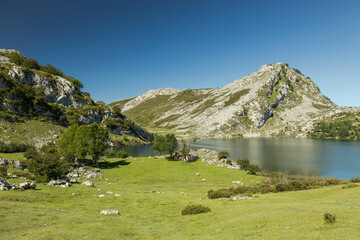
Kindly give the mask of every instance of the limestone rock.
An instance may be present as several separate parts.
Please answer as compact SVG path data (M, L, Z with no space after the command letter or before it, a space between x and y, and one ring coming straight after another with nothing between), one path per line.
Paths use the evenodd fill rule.
M103 210L99 213L102 215L119 215L119 211L115 210Z
M0 165L8 165L9 164L8 160L1 157L0 158Z
M23 182L25 183L20 183L19 187L22 189L34 189L36 188L36 184L32 182Z
M12 188L11 184L4 179L5 178L0 177L0 191L5 190L10 190Z
M88 181L84 181L82 184L82 185L91 186L89 187L94 187L94 183L91 182L87 180Z

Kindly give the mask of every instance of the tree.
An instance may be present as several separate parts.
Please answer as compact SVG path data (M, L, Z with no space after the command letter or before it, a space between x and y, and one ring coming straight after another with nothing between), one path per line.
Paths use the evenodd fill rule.
M22 66L27 68L39 70L40 69L40 65L38 64L37 60L36 60L32 58L27 58L29 59L24 59L22 63Z
M20 54L16 52L12 52L8 54L7 55L8 59L9 57L9 61L17 65L21 66L24 60L24 57Z
M174 134L167 134L165 137L160 135L161 136L156 136L153 142L153 144L152 146L155 151L160 152L168 153L170 155L170 159L172 159L175 152L178 146L178 142Z
M84 126L72 125L60 138L58 144L60 153L63 154L68 153L72 153L80 159L84 159L87 155L91 156L94 163L97 163L98 159L104 152L108 146L109 137L109 133L107 129L100 126L97 122L87 126L83 125Z
M186 142L184 141L182 141L182 145L179 149L179 152L184 159L185 160L187 161L188 160L187 157L190 151L190 145L186 144Z
M250 163L251 162L247 159L237 159L237 161L236 161L238 165L239 165L241 170L246 170L248 167Z
M248 165L247 169L248 173L252 175L256 175L256 173L261 171L260 167L259 166L254 164L249 164L251 165Z

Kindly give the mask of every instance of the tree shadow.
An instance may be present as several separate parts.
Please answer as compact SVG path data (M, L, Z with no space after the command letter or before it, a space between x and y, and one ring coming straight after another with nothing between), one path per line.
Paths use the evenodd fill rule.
M131 163L125 160L120 160L115 162L110 162L106 161L104 162L100 162L98 165L99 168L104 169L108 169L115 168L119 166L123 166L128 165Z

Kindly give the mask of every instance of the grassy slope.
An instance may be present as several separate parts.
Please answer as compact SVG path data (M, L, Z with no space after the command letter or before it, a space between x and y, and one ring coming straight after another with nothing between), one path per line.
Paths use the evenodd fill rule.
M110 181L95 181L96 187L92 188L77 184L69 188L57 188L39 184L37 190L0 192L0 239L249 239L360 239L359 218L360 188L343 189L339 186L303 191L260 195L252 200L231 201L211 200L198 200L210 190L230 186L233 180L242 180L248 184L256 182L260 177L247 175L243 172L212 166L207 166L200 161L186 165L181 162L169 162L164 159L144 158L134 158L127 160L111 159L109 163L102 165L104 177ZM183 217L180 212L188 203L200 203L211 208L211 213ZM322 218L325 211L337 214L337 222L333 225L325 225ZM115 209L120 211L121 216L99 216L102 209ZM107 190L121 194L121 198L106 193ZM21 179L16 180L10 179L10 183L20 183ZM156 190L166 194L149 193ZM200 178L206 178L206 183L201 182ZM100 194L105 194L104 198L96 197ZM200 176L195 176L195 172L200 172ZM56 211L63 208L66 212ZM78 192L78 196L71 195ZM179 192L185 192L187 196Z
M38 141L40 142L46 140L44 141L54 140L53 135L57 135L60 136L62 131L63 131L67 128L61 126L45 122L35 120L22 123L21 122L17 123L13 123L0 119L0 140L7 142L25 143L29 144L33 144Z

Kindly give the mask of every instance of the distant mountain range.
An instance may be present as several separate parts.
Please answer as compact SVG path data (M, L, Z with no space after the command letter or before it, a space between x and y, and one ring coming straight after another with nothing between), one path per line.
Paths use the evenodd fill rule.
M121 109L122 113L143 127L153 129L165 129L203 137L225 137L244 136L251 137L260 136L303 137L313 136L315 127L320 123L335 121L344 121L348 119L357 122L360 117L360 107L342 107L338 106L322 94L317 86L310 78L305 76L297 69L290 68L286 63L276 63L263 66L255 72L241 79L235 81L223 87L214 89L192 89L178 90L169 88L165 89L151 90L137 97L117 101L108 105Z

